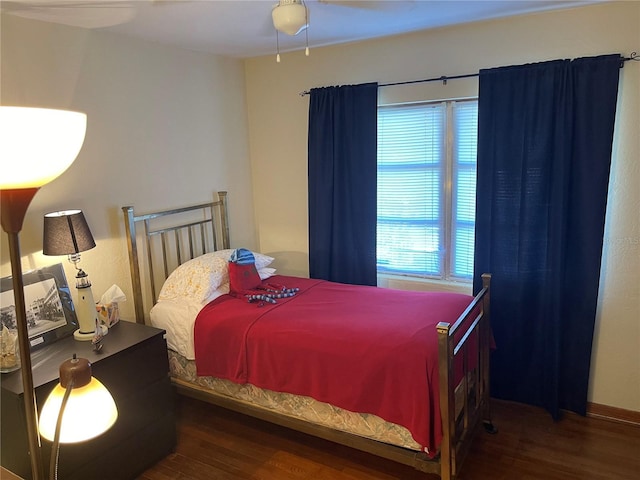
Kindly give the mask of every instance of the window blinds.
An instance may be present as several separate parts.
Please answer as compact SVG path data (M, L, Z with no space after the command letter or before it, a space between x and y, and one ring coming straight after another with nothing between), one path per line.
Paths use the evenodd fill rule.
M378 196L377 245L378 271L443 278L450 276L448 265L454 271L451 275L463 278L471 277L473 262L473 224L475 205L475 141L477 122L477 102L442 102L438 103L382 107L378 108ZM447 141L448 127L453 130L452 142ZM447 241L459 243L461 247L449 248ZM453 212L455 220L446 221ZM453 199L445 197L450 190ZM452 183L453 189L444 188ZM447 231L450 224L452 232Z

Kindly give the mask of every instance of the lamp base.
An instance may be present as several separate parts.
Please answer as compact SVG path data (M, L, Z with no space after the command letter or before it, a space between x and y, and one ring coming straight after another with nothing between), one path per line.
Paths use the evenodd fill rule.
M86 333L82 333L79 329L75 331L73 335L76 340L81 341L91 341L95 335L95 332ZM108 331L108 329L105 325L101 325L100 327L102 332L102 336L107 335Z

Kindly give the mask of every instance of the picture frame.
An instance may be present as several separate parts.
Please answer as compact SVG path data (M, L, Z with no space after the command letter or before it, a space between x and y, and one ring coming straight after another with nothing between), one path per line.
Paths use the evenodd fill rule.
M69 286L61 263L23 273L25 304L27 316L27 325L30 345L32 350L51 343L70 335L78 328L78 322ZM16 316L12 277L0 278L0 321L4 327L10 330L16 329Z

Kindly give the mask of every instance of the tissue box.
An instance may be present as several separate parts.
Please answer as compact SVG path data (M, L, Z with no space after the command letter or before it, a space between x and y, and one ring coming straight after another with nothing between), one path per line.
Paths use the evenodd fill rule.
M102 324L106 325L109 328L115 324L119 321L119 316L118 303L112 302L113 303L101 304L96 304L96 310L98 314L98 317Z

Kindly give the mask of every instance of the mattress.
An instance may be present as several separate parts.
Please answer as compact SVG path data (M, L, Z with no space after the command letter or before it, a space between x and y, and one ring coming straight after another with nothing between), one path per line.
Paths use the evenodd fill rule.
M262 407L277 413L378 441L414 450L420 451L420 445L416 443L407 429L401 426L387 422L375 415L355 413L321 402L309 397L261 389L250 384L237 384L228 380L211 377L201 377L196 374L195 361L190 360L173 350L169 350L169 359L171 376L181 382L209 390L228 397Z

